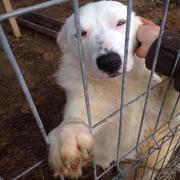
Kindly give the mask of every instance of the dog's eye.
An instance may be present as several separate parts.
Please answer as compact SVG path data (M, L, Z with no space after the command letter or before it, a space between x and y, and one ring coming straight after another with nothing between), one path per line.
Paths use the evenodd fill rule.
M119 20L117 23L116 27L117 25L117 27L122 25L126 23L126 21L124 20Z
M82 35L83 37L87 35L87 32L83 30L81 33L81 37Z

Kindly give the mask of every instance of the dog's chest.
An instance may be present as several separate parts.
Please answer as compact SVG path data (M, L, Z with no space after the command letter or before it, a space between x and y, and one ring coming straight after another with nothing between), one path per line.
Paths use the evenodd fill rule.
M98 121L106 117L115 111L119 108L120 96L120 87L121 89L120 83L116 84L109 83L102 83L94 82L89 88L90 105L91 105L92 116L94 121Z

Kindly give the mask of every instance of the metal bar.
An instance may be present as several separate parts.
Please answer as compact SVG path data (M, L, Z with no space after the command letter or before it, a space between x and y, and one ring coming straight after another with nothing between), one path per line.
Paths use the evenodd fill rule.
M162 147L163 143L164 145L164 140L166 136L163 138L163 140L160 146L160 149L158 149L158 154L156 158L155 163L153 167L153 168L150 179L151 180L153 177L154 172L158 161L159 157ZM174 136L173 136L168 147L168 148L167 152L169 152L169 149L174 138ZM167 154L168 154L169 153L167 153Z
M146 156L145 154L147 153L146 164L147 164L147 161L149 157L152 153L155 153L153 152L157 150L157 148L153 148L154 146L155 145L151 146L151 151L149 150L142 155L140 156ZM167 139L163 142L165 143L169 140L170 136L169 138L168 136L169 133L168 133L157 142L161 142L164 138L168 137L168 139ZM163 157L164 158L160 158L162 159L158 161L157 164L165 158ZM171 149L168 153L176 148L174 147L175 148L171 148ZM145 167L144 170L143 175L147 173L148 171L145 173ZM177 141L177 144L175 146L179 143ZM143 176L142 177L143 179Z
M137 140L136 145L137 146L139 142L140 137L143 124L144 119L146 112L148 101L148 100L150 93L149 94L152 82L152 78L155 70L155 67L156 65L159 52L162 39L163 35L163 31L164 31L165 24L167 17L168 10L169 4L169 0L166 0L165 3L164 11L163 14L163 18L161 24L159 36L157 43L157 45L155 51L155 56L154 56L152 68L148 83L146 97L145 96L145 101L142 115L141 120L140 126L139 128Z
M12 180L16 180L22 177L26 174L28 173L43 163L44 163L45 160L42 160L32 166L28 168L28 169L16 176L17 177L12 178Z
M160 180L168 180L172 179L173 172L177 169L175 167L173 170L172 168L170 172L168 171L166 171L166 174L163 178L162 176ZM172 162L172 167L174 165Z
M174 73L180 58L180 50L179 50L176 58L175 63L173 67L171 75L165 90L165 92L161 105L160 109L156 122L154 129L155 130L157 128L161 115L163 108L164 107L166 98L171 85Z
M98 127L98 126L107 122L108 122L109 117L110 118L118 112L120 111L120 108L118 109L111 114L106 117L95 124L93 125L93 129ZM123 106L123 108L124 108L134 102L135 102L146 94L147 91L144 91L143 93L133 99ZM153 86L150 90L154 90L152 89L156 88L167 81L169 79L166 79L164 80L158 84Z
M92 123L91 112L89 99L88 86L88 85L85 73L84 56L83 46L82 44L81 33L80 20L79 13L78 8L79 10L78 0L72 0L73 6L74 18L76 30L76 36L77 40L78 48L80 59L81 73L83 86L84 90L84 94L86 107L87 116L88 120L88 124L91 132L92 134ZM94 175L95 180L97 179L96 170L96 166L95 161L93 161ZM93 153L94 155L94 152Z
M88 91L88 87L87 80L85 75L84 62L84 55L82 43L81 38L81 32L79 20L78 7L78 0L72 0L73 4L74 14L75 23L77 32L76 33L77 40L79 53L80 57L80 61L82 77L87 114L89 127L92 134L93 129L102 124L106 122L107 119L111 117L119 111L120 111L119 131L118 136L117 158L117 162L107 169L100 175L97 178L96 171L96 166L94 161L93 163L95 180L99 179L107 173L111 169L116 166L119 167L119 152L121 141L121 132L123 116L123 108L130 104L134 102L146 94L143 112L140 125L137 141L135 148L131 149L131 152L136 149L138 145L142 143L141 141L139 144L139 140L141 133L142 128L147 106L150 90L154 87L151 87L152 82L152 78L157 60L159 50L163 32L164 26L166 19L169 1L166 1L166 3L163 21L162 21L160 33L157 46L156 48L156 52L153 63L153 68L149 80L148 84L147 89L143 94L135 98L124 106L125 98L126 71L128 51L128 42L131 16L132 2L131 0L128 1L127 14L127 22L125 43L124 56L124 61L122 81L121 101L121 105L119 109L104 119L94 125L92 125L90 105ZM49 142L44 128L35 106L32 98L23 77L17 64L15 58L9 45L7 39L1 26L0 27L0 39L3 47L15 72L21 86L35 118L39 128L48 146ZM52 0L47 2L25 8L22 8L6 14L0 15L0 21L6 20L11 17L26 13L36 10L65 2L68 0ZM162 125L157 131L158 122L160 118L161 112L163 108L166 97L170 84L171 79L168 84L164 98L162 102L159 114L156 123L153 134L149 136L153 138L155 133L163 127ZM35 168L39 166L42 162L40 161L19 175L14 178L15 179L21 177ZM179 95L169 121L169 125L175 111L178 102L180 97ZM121 159L125 159L124 155ZM62 176L61 179L65 179ZM168 149L167 153L169 151L169 147ZM129 154L127 152L126 156ZM156 161L159 159L157 157ZM134 163L132 166L134 167ZM162 137L165 138L166 136ZM167 154L165 157L166 158Z
M174 119L180 115L180 113L177 113L176 115L169 119Z
M157 150L159 149L157 148L156 147L156 143L150 147L146 152L145 152L135 160L139 163L137 163L136 166L141 163L144 158L145 160L145 157L147 157L146 160L147 162L147 158L153 153ZM165 143L170 139L172 135L170 136L168 136L169 132L162 137L162 138L157 141L157 143L161 143L163 140L163 139L167 137L167 139L163 141L165 142L163 143ZM131 165L124 170L122 171L124 172L131 168L130 166L134 166L135 165ZM125 158L128 154L124 156L120 159L120 161L125 159ZM139 158L141 162L138 162L139 161ZM174 128L177 129L178 125L177 127ZM134 150L136 149L134 148L133 148ZM132 151L133 150L129 151L132 152Z
M102 173L98 176L97 175L97 180L101 179L101 178L113 168L117 165L115 163L108 168Z
M131 153L136 149L136 146L133 148L123 156L120 160L120 161L124 159L125 159L125 157L129 155ZM139 143L139 145L143 143L148 140L148 139L153 137L154 134L152 134ZM164 126L163 124L160 128L157 128L159 129L155 131L157 132L167 125L167 122ZM159 142L161 140L160 138Z
M24 176L33 170L41 165L45 162L45 158L44 160L42 160L30 167L21 173L16 176L17 177L12 178L12 180L16 180ZM59 179L64 180L64 177L62 176L59 177L61 178Z
M123 71L122 78L121 96L120 105L120 115L119 128L118 137L117 154L116 159L117 165L119 168L118 162L119 164L119 153L121 141L122 126L123 114L123 108L125 100L125 92L126 78L127 62L128 54L129 38L130 28L131 18L132 4L132 0L128 0L127 11L127 20L126 29L125 40L124 57Z
M119 163L118 166L116 162L116 169L118 172L117 178L121 180L124 180L125 178L124 172L123 174L121 167L120 169Z
M21 87L23 91L27 101L34 116L37 124L45 141L46 145L49 145L49 140L46 133L40 117L37 111L36 107L29 91L25 81L19 67L17 63L14 55L11 49L5 34L3 30L1 24L0 26L0 41L3 48L6 54L13 69L15 73Z
M142 175L141 180L143 180L145 173L147 165L147 163L149 158L148 154L146 160L144 167L143 166L143 171ZM148 153L149 155L149 151L148 149Z
M165 158L164 158L160 168L159 171L160 172L163 167L167 156L169 152L170 146L169 146L167 151L165 155ZM179 142L180 138L178 138L178 140L175 146L175 150ZM172 143L172 142L171 141L171 143Z
M142 155L139 157L134 161L126 168L121 172L121 174L125 174L124 177L124 178L128 176L128 179L130 176L131 180L133 179L132 172L134 173L134 171L139 165L143 163L142 160L143 162L143 157L142 156L144 155Z
M155 152L154 151L158 150L159 151L158 154L157 158L155 162L154 169L155 167L159 162L163 160L163 158L164 158L166 157L161 158L161 160L157 162L159 154L161 149L153 148L154 146L154 144L151 148L152 148L150 153L150 149L147 151L147 154L146 161L143 169L143 175L141 176L141 180L142 180L144 176L147 172L145 173L146 168L148 159L151 154ZM170 137L169 137L168 136L169 132L170 133L169 131L165 136L160 139L159 142L162 140L160 147L162 147L162 145L168 141ZM171 151L175 149L178 143L178 141L176 144L173 149L172 147L171 150L169 150L173 140L175 136L173 133L172 137L173 136L171 139L171 141L168 148L167 152L169 153ZM134 168L133 169L137 167L139 163L139 166L142 162L138 163L137 165L133 167L132 166L131 169ZM174 131L176 132L178 127L179 126L175 127ZM164 140L167 136L168 138L165 142ZM136 161L141 158L141 157L141 156L137 158L139 159L136 159ZM160 130L163 128L161 127L158 129ZM125 156L121 159L123 160L125 157ZM158 143L157 141L155 144L155 146L157 142ZM145 152L144 157L145 155L146 157L145 153L146 154ZM127 167L129 168L131 167L129 167Z
M170 151L175 151L175 149L176 149L180 138L178 138L178 140L176 144L173 148L169 149L169 152L168 153L172 152ZM165 156L164 156L156 163L158 164L167 157ZM160 168L159 171L160 173L158 174L161 174L161 169L163 168ZM147 170L145 174L149 172L151 170Z
M180 92L179 94L176 101L171 114L168 122L168 126L171 131L170 122L171 124L171 120L173 116L177 106L180 99ZM179 112L179 114L180 114L180 113Z
M132 149L126 154L121 158L121 160L126 159L124 158L134 150L136 149L134 148ZM164 142L164 143L168 141L170 137L167 136L169 135L168 134L172 132L169 132L165 135L165 136L160 139L159 142L160 142L163 138L167 137L169 138ZM154 148L154 150L149 153L148 153L146 160L146 163L144 164L147 164L147 162L149 155L150 155L158 148ZM154 134L154 133L148 137L141 142L140 143L139 145L144 142L149 138L153 138ZM160 130L168 124L168 121L167 123L163 125L159 128L157 129L155 133ZM146 167L145 165L143 172L143 176L145 173L145 167ZM173 129L176 129L176 132L179 126L178 124L178 126ZM179 114L178 114L173 117L175 119ZM173 148L171 148L171 150L169 152L173 150ZM160 161L161 161L164 159L162 158ZM158 140L157 142L154 144L158 143ZM178 143L179 142L177 142L176 147ZM143 177L142 175L141 180ZM173 134L172 134L173 136L175 135ZM147 151L149 152L149 150ZM175 150L175 147L174 148ZM159 161L158 162L159 164Z
M174 139L175 135L174 134L171 140L165 155L164 158L164 159L160 168L160 170L163 168L165 161L170 149L172 143ZM178 139L177 144L179 140L180 139Z
M153 151L150 153L149 152L149 150L137 158L136 159L135 161L130 164L132 165L130 165L122 171L125 175L126 173L126 177L128 174L128 178L130 173L128 173L133 171L131 170L133 170L143 163L146 155L146 153L148 157L148 153L149 154L152 154Z
M168 172L169 173L166 168L162 171L161 172L161 173L156 176L156 179L161 180L161 179L164 180L164 179L167 175ZM171 162L167 165L173 166L174 164L174 162ZM151 170L149 170L145 173L147 173ZM165 172L166 174L166 175L164 174Z
M153 167L152 174L151 172L150 180L153 178L153 173L154 175L155 168L157 164L158 160L161 150L163 143L164 145L164 140L166 136L165 136L162 141L160 147L160 149L158 149L158 154L156 158L155 163ZM173 139L173 138L172 137L172 139Z
M133 167L134 169L143 163L146 158L146 162L147 164L147 160L151 154L153 154L157 149L158 148L154 148L154 144L151 148L150 146L151 149L149 149L143 154L135 160L135 163L133 163L130 165L124 170L122 171L125 172L126 170L126 174L130 175L129 174L129 172ZM166 137L163 137L159 142L164 138Z
M26 14L26 13L38 10L49 7L50 6L56 5L60 4L64 2L66 2L69 0L52 0L50 1L45 2L35 5L34 5L27 7L24 8L20 8L9 13L7 13L0 15L0 21L3 21L12 17L17 16L22 14Z
M176 157L174 161L173 159L173 161L169 163L167 167L171 167L175 166L175 168L174 169L170 169L170 172L166 169L164 169L166 170L160 173L161 174L166 173L166 175L162 177L160 175L160 179L165 180L165 179L168 175L172 176L171 175L170 173L173 173L176 168L175 164L176 164L179 159L179 157Z

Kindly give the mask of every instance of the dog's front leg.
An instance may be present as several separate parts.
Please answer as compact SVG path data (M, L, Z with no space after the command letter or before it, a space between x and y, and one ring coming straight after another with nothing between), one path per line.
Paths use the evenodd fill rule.
M49 133L50 146L49 151L49 162L56 175L63 175L76 178L82 174L81 167L85 165L92 160L92 151L94 142L88 126L87 127L87 123L83 106L85 104L82 102L78 102L84 99L76 94L76 96L71 98L67 97L67 103L65 109L65 113L63 122Z

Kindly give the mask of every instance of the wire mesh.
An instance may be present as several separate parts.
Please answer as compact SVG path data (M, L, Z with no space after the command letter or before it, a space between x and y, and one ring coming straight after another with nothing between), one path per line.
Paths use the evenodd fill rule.
M140 138L141 133L143 125L144 118L146 113L148 103L148 99L150 94L149 91L151 87L152 83L152 78L155 71L155 69L156 65L159 52L162 39L165 25L166 20L168 12L169 2L169 0L166 0L165 3L164 8L164 12L162 18L163 16L162 22L160 27L160 31L158 40L155 52L155 56L154 56L152 68L148 83L146 97L145 96L145 101L142 115L141 120L140 126L139 128L137 141L136 145L138 145Z
M120 108L97 123L93 125L92 121L88 90L88 85L85 73L84 62L84 55L81 37L80 21L79 17L78 6L78 0L72 0L74 13L74 17L76 29L76 36L78 44L78 48L80 57L80 61L82 77L82 81L84 89L84 94L86 107L89 126L91 133L96 128L104 123L107 123L109 118L113 116L117 113L120 112L119 129L116 162L114 163L108 168L98 175L96 171L96 164L93 160L94 176L95 180L101 179L105 175L112 169L116 167L118 172L116 176L112 179L123 179L132 175L133 171L140 166L144 164L142 174L140 178L144 180L144 178L148 172L147 165L148 159L154 152L158 152L155 162L154 167L152 167L150 179L152 179L157 165L162 162L162 163L157 176L157 179L167 179L173 176L173 173L179 168L180 160L180 155L178 155L170 162L164 168L164 165L166 158L171 151L175 152L179 145L179 139L174 147L170 147L176 135L180 130L179 124L175 127L171 128L171 124L180 114L180 113L174 114L179 102L180 94L179 94L175 103L168 122L163 125L159 127L158 126L159 121L170 86L172 82L173 74L180 58L180 50L177 56L176 61L169 80L167 79L156 85L152 86L152 78L154 74L163 34L168 12L169 0L166 0L164 4L164 11L162 17L162 21L154 59L153 64L152 71L150 75L146 90L140 95L136 97L129 102L125 104L125 95L126 75L126 71L128 52L128 47L130 26L131 18L132 4L132 0L128 0L127 13L127 22L125 44L124 55L125 53L122 80L122 87L120 104ZM141 119L140 128L139 126L137 141L135 146L121 158L119 158L119 150L121 143L121 132L124 108L136 101L144 96L145 96L144 107ZM32 98L28 88L9 44L3 29L0 25L0 39L1 45L5 52L9 60L27 100L39 128L46 144L49 145L49 141L42 122ZM145 140L140 141L140 137L148 103L148 99L151 91L167 81L168 81L166 90L163 98L161 104L159 112L153 134L144 139ZM24 8L18 9L12 12L0 15L0 22L8 19L11 17L16 16L27 13L33 11L45 8L60 4L68 0L52 0L45 2L39 4ZM136 158L137 159L125 168L122 167L120 162L124 161L131 152L136 150L138 153L138 148L145 142L149 139L153 140L153 145L143 154ZM43 160L37 163L23 172L19 174L12 179L18 179L33 170L44 162ZM169 128L170 132L169 132L159 139L155 139L156 134L166 126L170 127ZM164 156L159 159L160 154L162 146L170 139L170 143ZM64 176L59 178L64 179Z

